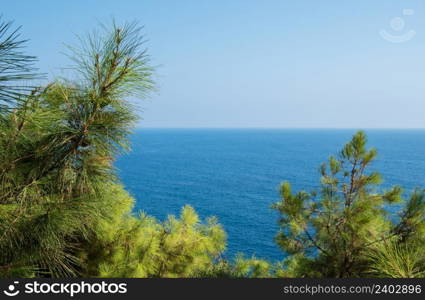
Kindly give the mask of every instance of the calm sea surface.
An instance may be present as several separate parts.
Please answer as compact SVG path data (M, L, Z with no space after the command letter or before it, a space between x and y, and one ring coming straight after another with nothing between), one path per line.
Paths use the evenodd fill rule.
M277 231L277 213L270 209L270 205L279 200L278 188L282 181L291 181L294 192L303 189L310 191L317 187L319 182L318 166L330 156L335 153L350 139L355 130L343 130L227 129L146 129L137 131L132 138L132 152L119 158L116 164L127 190L137 199L136 210L141 210L162 220L169 214L179 214L181 207L188 204L194 207L202 218L216 215L228 234L228 248L227 255L230 257L239 252L273 260L281 260L284 256L275 244L273 238ZM369 138L369 145L378 148L378 158L372 168L382 173L385 187L398 184L410 190L418 186L425 187L425 130L365 130Z

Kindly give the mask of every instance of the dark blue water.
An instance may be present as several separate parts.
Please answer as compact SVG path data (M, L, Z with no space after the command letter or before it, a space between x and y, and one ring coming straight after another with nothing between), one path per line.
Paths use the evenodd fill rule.
M189 204L195 208L201 217L217 216L228 234L228 249L227 253L229 257L239 252L273 260L281 260L284 256L272 240L278 229L276 224L277 215L269 206L279 200L278 189L281 182L286 180L292 183L294 191L302 189L310 191L318 186L319 180L318 167L329 155L334 154L350 139L355 130L317 130L239 129L147 129L137 131L132 138L132 152L120 158L116 164L120 171L120 175L127 189L137 200L136 209L144 211L162 220L169 214L178 214L182 206ZM378 148L378 158L372 168L381 172L385 181L384 186L399 184L410 190L418 186L425 187L425 130L367 130L369 145Z

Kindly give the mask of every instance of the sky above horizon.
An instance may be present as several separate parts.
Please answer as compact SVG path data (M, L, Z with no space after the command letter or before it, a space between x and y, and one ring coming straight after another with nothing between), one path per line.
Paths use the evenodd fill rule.
M135 20L143 24L153 65L158 66L156 72L158 92L151 95L150 99L141 101L141 127L239 127L340 128L425 128L425 1L421 0L289 1L219 0L181 1L99 0L85 1L21 0L3 2L1 12L4 18L22 26L22 36L29 39L26 52L38 56L40 70L54 76L62 74L61 68L71 65L69 59L64 54L64 43L76 45L76 34L86 33L114 17L118 23Z

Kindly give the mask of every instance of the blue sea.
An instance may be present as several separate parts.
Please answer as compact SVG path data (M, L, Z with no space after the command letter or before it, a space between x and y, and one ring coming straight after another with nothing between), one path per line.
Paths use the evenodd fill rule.
M136 210L141 210L163 221L170 213L178 215L182 207L187 204L193 206L202 218L216 215L228 234L228 249L225 255L230 258L239 252L275 261L283 259L284 255L274 242L274 237L277 231L277 213L270 208L271 204L279 200L278 188L282 181L290 181L295 192L302 189L310 191L318 187L320 177L318 171L319 166L332 154L336 154L355 132L355 130L257 129L143 129L135 132L132 138L132 152L120 157L116 163L120 176L128 191L137 199ZM425 130L366 130L369 140L369 146L378 148L378 158L371 168L382 173L385 187L397 184L410 191L417 187L425 187Z

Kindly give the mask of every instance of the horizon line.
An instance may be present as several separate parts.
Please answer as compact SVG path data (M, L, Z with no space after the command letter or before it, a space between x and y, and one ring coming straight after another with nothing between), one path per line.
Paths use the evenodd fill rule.
M136 126L135 129L239 129L237 130L245 129L249 130L250 129L277 129L275 130L281 129L304 130L306 129L311 130L425 130L425 127L150 127Z

